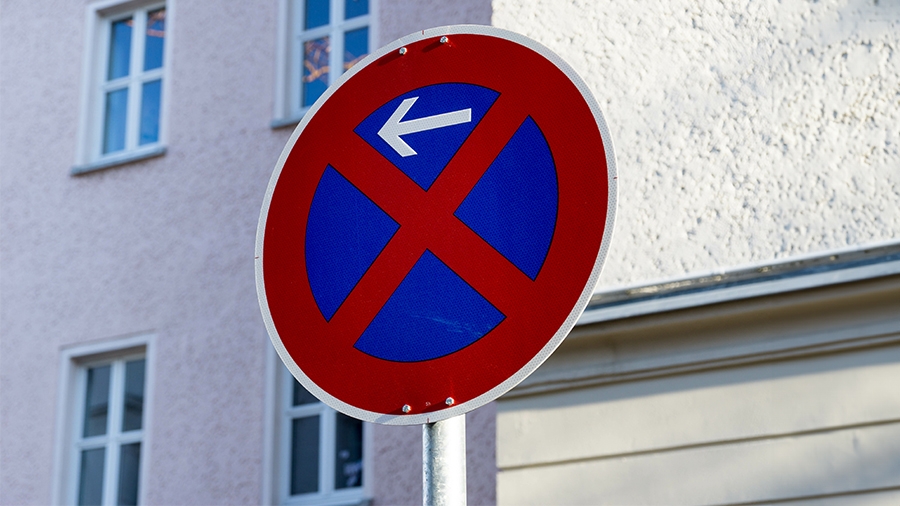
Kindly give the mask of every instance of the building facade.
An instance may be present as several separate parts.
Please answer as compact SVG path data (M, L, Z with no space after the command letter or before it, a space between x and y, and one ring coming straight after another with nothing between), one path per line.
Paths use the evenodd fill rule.
M568 60L586 78L604 108L617 146L620 196L616 234L595 299L562 347L531 377L499 400L497 424L498 502L502 504L893 504L898 501L900 454L899 398L891 387L897 380L898 297L897 256L900 155L897 130L900 66L895 51L900 25L900 5L883 2L773 2L559 3L539 1L494 2L493 22L541 40Z
M900 245L894 243L861 250L852 250L619 291L598 293L576 329L542 368L500 399L497 418L498 500L499 504L897 504L900 499L900 403L895 387L900 370Z
M900 444L896 349L900 300L896 251L900 222L900 4L889 1L619 2L343 0L276 0L258 3L119 0L30 2L2 0L0 15L0 504L414 504L421 500L420 428L358 424L326 408L295 387L270 346L257 304L252 259L260 205L275 162L304 110L346 68L377 47L422 28L459 23L491 24L532 37L567 60L591 87L609 122L618 157L619 197L616 231L597 294L570 338L536 374L507 396L468 415L468 503L751 503L780 501L897 502Z
M293 388L271 348L257 303L253 267L256 226L265 189L280 152L307 106L346 68L370 51L427 24L490 23L490 5L485 2L419 2L372 0L200 4L173 1L3 2L0 6L2 47L0 99L2 255L0 458L0 504L102 504L416 503L421 499L421 429L353 424ZM470 491L473 503L494 502L493 417L488 410L471 416Z

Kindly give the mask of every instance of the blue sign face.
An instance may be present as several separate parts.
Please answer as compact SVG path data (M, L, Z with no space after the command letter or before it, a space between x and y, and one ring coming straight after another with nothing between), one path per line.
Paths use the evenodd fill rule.
M457 26L419 31L373 52L347 72L314 103L295 130L278 161L263 202L256 244L256 278L263 318L275 349L295 378L319 399L344 414L371 422L398 425L430 423L466 413L502 395L535 370L565 338L588 303L602 268L614 223L616 191L615 161L607 125L587 86L559 56L521 35L487 26Z
M390 101L375 111L354 130L362 138L421 187L427 191L500 94L487 88L469 84L448 83L424 87L404 94Z
M556 226L558 199L557 174L553 156L539 125L527 116L492 161L486 161L482 176L472 188L467 188L452 215L530 279L535 281L544 263ZM353 347L369 356L395 362L422 362L450 355L476 342L502 323L506 316L425 244L424 251L356 341ZM353 131L427 193L500 95L497 91L471 84L448 83L422 87L395 97L371 113ZM306 232L306 266L312 295L324 320L329 321L403 225L329 164L320 179L311 204Z

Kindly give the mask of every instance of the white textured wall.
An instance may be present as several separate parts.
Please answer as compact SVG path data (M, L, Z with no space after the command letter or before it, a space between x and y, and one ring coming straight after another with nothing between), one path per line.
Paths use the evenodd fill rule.
M628 284L900 237L900 3L896 0L849 0L814 2L803 0L719 1L715 0L619 1L494 0L493 24L531 36L560 54L586 80L607 115L618 157L620 197L616 232L600 286Z

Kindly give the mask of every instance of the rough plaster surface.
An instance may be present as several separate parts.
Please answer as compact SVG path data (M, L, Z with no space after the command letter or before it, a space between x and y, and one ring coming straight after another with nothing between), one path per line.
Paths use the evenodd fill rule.
M261 496L265 332L256 303L252 258L259 205L270 171L289 132L270 130L276 6L230 2L213 9L173 1L167 43L171 43L168 153L163 157L76 177L68 175L75 158L83 57L85 2L4 2L2 20L2 155L0 199L2 218L0 333L2 337L2 469L0 501L5 504L50 504L60 351L61 347L147 331L156 335L156 364L152 418L148 421L146 482L142 483L149 504L187 504L258 503Z
M494 0L493 25L526 34L561 54L589 84L606 115L618 156L619 200L616 231L600 287L630 284L900 237L900 77L900 2L893 0L850 0L814 2L804 0L625 2L526 0Z

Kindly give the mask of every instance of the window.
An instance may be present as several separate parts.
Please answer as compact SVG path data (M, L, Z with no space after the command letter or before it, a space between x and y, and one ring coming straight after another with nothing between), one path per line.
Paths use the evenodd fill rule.
M149 379L152 362L149 355L151 336L134 336L114 341L94 343L63 350L60 383L60 407L57 422L57 442L53 504L104 505L134 505L142 502L141 475L146 461Z
M83 165L75 168L75 173L162 153L162 118L164 95L166 20L165 5L155 4L148 7L123 12L114 8L96 12L94 19L92 52L87 72L90 76L83 123L84 141L79 161Z
M144 357L130 357L107 362L96 363L81 367L79 373L79 400L81 405L77 436L75 442L77 488L76 505L105 505L109 504L136 505L138 501L140 463L143 422L145 362Z
M282 504L352 505L365 503L365 427L362 421L339 413L322 403L298 383L282 366L284 380L281 395L281 443L277 446L281 449L280 462L281 472L278 487Z
M284 83L285 91L281 94L281 104L276 114L286 120L278 124L289 124L296 121L325 91L341 74L367 55L372 48L374 37L370 14L374 0L284 0L289 2L286 15L290 21L286 31L289 42L284 52L287 63L284 78L278 81Z

